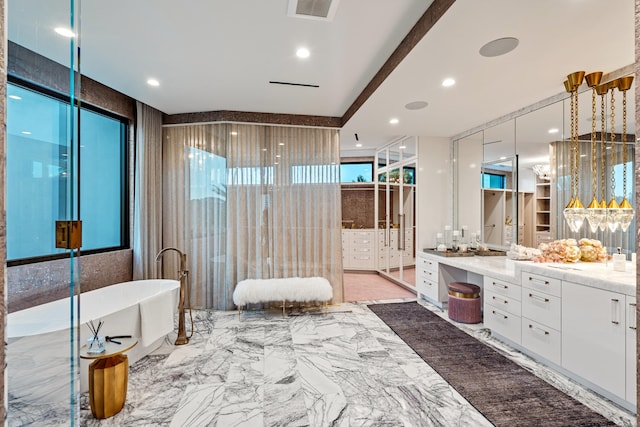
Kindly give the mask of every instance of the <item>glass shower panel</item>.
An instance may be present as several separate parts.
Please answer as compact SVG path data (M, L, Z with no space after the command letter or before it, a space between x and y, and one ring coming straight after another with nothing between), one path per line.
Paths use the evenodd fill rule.
M78 221L79 124L72 107L78 100L79 88L79 0L7 0L7 65L9 81L30 90L22 90L10 86L7 91L7 170L10 174L5 192L7 202L7 250L9 259L68 253L69 259L53 262L46 280L33 280L30 284L39 297L12 306L13 297L21 291L20 284L7 283L8 304L6 361L7 401L7 424L12 425L77 425L79 410L79 365L77 357L79 340L79 303L73 296L80 293L79 272L79 258L74 250L58 248L55 241L55 221ZM36 205L15 206L10 199L15 194L29 194ZM33 97L32 87L37 92L63 94L58 100ZM20 266L37 276L38 264ZM16 232L25 221L28 235Z

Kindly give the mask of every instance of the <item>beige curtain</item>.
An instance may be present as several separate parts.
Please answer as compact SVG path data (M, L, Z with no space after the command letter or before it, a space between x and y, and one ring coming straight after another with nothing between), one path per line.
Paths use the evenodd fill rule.
M161 112L138 101L137 106L134 193L133 238L133 280L154 278L158 276L155 256L161 248L162 240L162 117Z
M210 124L165 127L164 172L166 190L164 204L165 219L164 246L182 245L190 256L191 284L191 306L201 308L232 309L232 291L238 281L248 278L265 278L322 276L330 281L334 289L334 302L342 302L342 264L340 223L339 140L338 130L236 124Z

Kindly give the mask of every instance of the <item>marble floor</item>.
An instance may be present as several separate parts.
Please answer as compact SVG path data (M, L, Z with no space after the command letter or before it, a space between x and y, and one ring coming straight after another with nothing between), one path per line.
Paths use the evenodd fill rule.
M312 310L291 313L284 318L278 310L245 312L240 319L236 312L204 311L194 312L196 330L188 346L173 347L170 337L159 350L130 367L127 401L122 411L111 419L97 420L92 417L86 395L82 396L80 415L82 426L380 426L488 426L492 425L366 307L367 301L330 307L328 311ZM636 420L632 415L558 374L538 365L528 358L491 338L482 325L459 326L620 425L633 426ZM445 313L426 303L422 304L446 318Z

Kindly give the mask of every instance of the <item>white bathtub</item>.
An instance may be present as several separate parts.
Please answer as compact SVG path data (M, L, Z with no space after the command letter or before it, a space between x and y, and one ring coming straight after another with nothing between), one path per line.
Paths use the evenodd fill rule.
M58 395L68 396L70 344L70 297L8 314L7 320L7 336L9 344L7 350L7 369L9 380L9 400L19 399L14 403L20 407L29 401L56 400ZM173 330L173 322L176 315L180 283L175 280L158 279L126 282L83 293L80 297L80 346L92 335L86 324L93 319L95 325L101 319L104 323L99 334L103 336L128 335L138 338L138 344L127 353L131 365L160 346L167 333L152 328L163 320L170 323L169 332ZM87 371L91 361L80 359L80 391L88 390ZM73 300L75 316L78 301L77 295Z

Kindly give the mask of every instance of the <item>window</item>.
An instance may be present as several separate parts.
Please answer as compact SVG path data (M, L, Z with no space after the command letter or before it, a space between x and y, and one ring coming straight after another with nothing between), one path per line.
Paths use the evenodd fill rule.
M56 220L71 218L69 200L73 200L83 223L83 252L126 247L127 231L126 128L124 120L85 108L80 109L80 138L74 138L74 152L79 154L79 178L70 186L70 141L69 116L71 109L67 100L10 82L7 86L7 203L7 260L12 261L45 257L66 252L55 247L54 225ZM78 114L77 106L73 111Z
M361 182L373 182L373 162L361 162L359 163L340 163L340 180L342 183Z
M486 188L505 189L506 187L506 179L505 175L502 175L490 173L482 173L482 188Z

